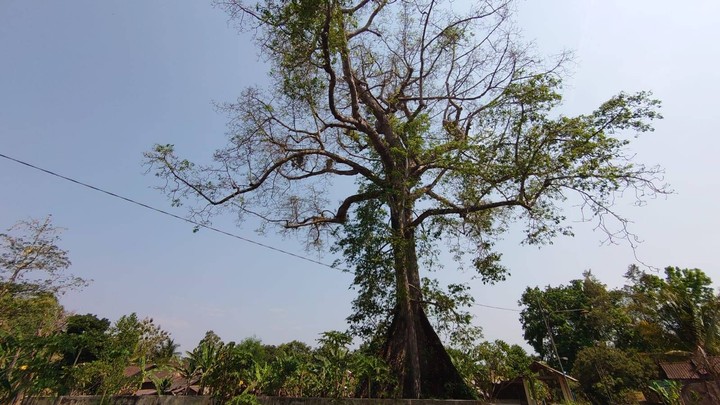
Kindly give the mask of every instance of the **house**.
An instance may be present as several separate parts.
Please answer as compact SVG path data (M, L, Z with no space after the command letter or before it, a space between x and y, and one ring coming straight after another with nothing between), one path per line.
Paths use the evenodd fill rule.
M720 403L720 356L708 356L700 350L697 350L690 359L679 361L661 361L658 363L661 373L661 378L668 380L676 381L682 383L682 397L685 403L691 403L701 405L710 405Z
M158 395L159 388L160 388L164 395L199 395L199 377L194 377L189 381L172 369L160 368L155 365L147 365L144 370L144 377L138 389L126 394L136 396ZM143 370L138 366L127 366L124 372L125 377L130 378L141 378L140 374ZM164 384L166 387L159 387L155 384Z
M569 381L577 382L576 379L553 368L542 362L536 361L531 364L530 369L534 374L532 379L525 377L520 377L510 381L506 381L495 384L493 393L494 403L501 404L538 405L546 404L559 403L573 400L574 397L569 386ZM533 399L537 396L534 388L533 379L543 383L549 390L550 398L545 401Z

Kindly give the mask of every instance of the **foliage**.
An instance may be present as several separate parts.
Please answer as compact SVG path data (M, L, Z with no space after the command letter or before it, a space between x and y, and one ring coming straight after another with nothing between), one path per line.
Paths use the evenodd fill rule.
M172 375L166 375L162 377L156 376L155 372L164 369L154 369L152 373L148 375L149 379L153 382L158 396L167 394L171 387L173 382Z
M395 305L394 277L392 256L388 242L389 234L385 216L378 201L368 201L357 208L356 217L337 231L338 239L332 250L336 253L342 253L346 263L353 269L354 276L352 288L357 290L357 296L352 302L352 313L348 318L349 330L353 335L361 337L366 341L381 339L387 332Z
M659 380L657 381L652 381L649 386L649 389L653 392L657 394L664 405L683 405L681 394L682 390L682 382L671 380Z
M315 387L319 397L346 397L351 395L353 386L349 379L354 377L349 373L352 362L351 352L348 347L352 342L352 338L347 334L336 331L323 332L318 340L320 345L313 355L314 374L317 379L317 384Z
M0 281L3 287L0 293L5 294L7 287L12 286L16 289L23 288L53 293L62 293L68 289L79 288L87 284L87 280L64 273L70 265L68 253L56 244L60 241L61 229L54 226L51 221L52 217L48 216L42 220L34 219L19 221L5 232L0 233Z
M55 345L54 334L60 329L64 315L63 309L54 294L37 289L28 290L26 286L3 283L3 292L0 296L0 365L0 403L14 403L26 396L36 395L47 389L55 388L58 370L55 366L53 360Z
M154 354L170 336L149 318L139 319L136 313L120 317L110 328L105 331L102 337L96 336L96 343L102 342L101 350L97 354L95 360L66 366L69 384L68 388L72 393L107 396L131 392L139 388L145 378L149 377L145 371L147 366L154 364L157 359ZM141 370L137 376L129 377L125 375L125 368L132 365L138 366ZM105 320L99 320L99 326L103 325Z
M348 317L349 331L354 335L360 337L371 347L378 346L387 334L396 303L395 279L391 244L389 240L391 230L387 223L387 217L378 201L369 201L360 204L356 212L356 217L350 220L336 232L337 241L332 250L343 255L346 264L352 267L354 275L352 287L358 291L357 297L352 302L353 313ZM473 342L481 337L481 328L472 324L472 316L467 310L475 301L467 286L462 284L449 284L444 290L436 280L427 277L422 279L424 307L436 331L443 337L445 342L451 345ZM438 267L437 249L433 247L429 236L421 234L418 240L418 256L431 271Z
M628 309L635 321L635 326L644 349L656 351L681 350L692 352L699 347L711 354L720 354L720 298L712 289L712 281L702 270L671 267L665 268L665 278L643 272L631 265L625 277L632 283L624 288L629 300Z
M521 298L520 303L523 307L520 318L523 327L525 339L543 359L559 368L552 346L554 340L558 354L563 359L563 366L569 370L573 365L578 352L584 348L599 344L612 344L624 346L627 341L631 340L630 319L623 306L623 293L616 290L609 290L590 273L586 272L583 279L573 280L567 285L553 287L547 286L543 291L538 288L527 288Z
M481 398L487 401L493 400L497 394L505 388L507 383L518 377L527 377L531 375L530 367L532 360L521 346L515 345L510 345L500 339L493 342L483 342L467 350L452 349L451 354L456 365L468 384L476 391Z
M571 365L573 375L579 379L585 392L594 402L613 403L632 402L632 391L648 389L648 381L655 376L656 369L649 357L657 359L673 355L681 355L699 364L710 361L708 355L717 354L720 340L720 299L712 287L712 281L702 270L666 267L664 277L643 271L636 266L631 266L625 276L629 283L622 288L610 290L587 272L583 280L572 280L569 284L556 287L528 288L524 293L520 302L524 307L521 314L525 338L541 356L551 361L555 360L551 345L552 337L565 366Z
M107 338L106 334L110 327L110 321L105 318L100 319L96 315L90 314L83 315L71 315L67 317L63 336L66 349L63 353L63 362L67 365L74 365L93 361L98 359L105 346Z
M542 357L552 363L557 361L552 353L548 331L552 334L560 356L568 359L567 364L571 367L577 352L583 348L599 344L609 344L622 349L657 353L671 351L694 352L699 346L709 354L717 353L720 340L720 300L711 287L712 281L705 273L698 269L665 268L665 278L641 271L635 266L631 266L625 277L630 283L621 289L610 290L587 272L583 280L573 280L566 286L526 289L519 303L524 306L521 315L525 338Z
M631 399L633 392L645 389L651 380L656 377L657 372L655 363L647 356L610 347L599 346L585 348L579 352L572 373L577 376L584 391L595 403L606 404L613 404L634 403Z
M202 377L203 381L210 389L210 394L222 400L228 400L243 390L250 379L253 372L255 363L250 352L246 351L233 341L220 346L213 364L209 369L204 372Z
M232 398L226 402L226 405L259 405L260 403L255 395L245 392Z
M307 370L312 358L312 350L307 344L297 341L292 341L279 345L276 349L269 365L269 375L263 388L263 393L270 395L285 396L303 396L306 391Z
M367 392L367 397L370 398L381 396L385 394L377 388L396 385L395 379L387 363L378 357L361 353L355 353L351 369L352 374L359 384L364 384L364 387L358 387L359 392Z
M197 347L190 352L187 352L181 371L188 382L196 376L200 378L200 395L205 394L205 387L207 384L208 376L217 365L219 357L219 353L222 349L224 345L219 337L212 331L207 331L203 339L199 342Z

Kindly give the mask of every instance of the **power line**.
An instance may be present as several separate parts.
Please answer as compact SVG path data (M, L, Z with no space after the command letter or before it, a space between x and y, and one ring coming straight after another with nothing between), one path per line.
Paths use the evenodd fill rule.
M308 257L297 254L259 242L250 239L245 237L222 230L209 225L197 222L135 200L86 183L57 173L37 166L27 162L0 153L0 157L62 179L125 201L139 206L203 228L253 244L268 249L332 269L336 269L333 266Z
M179 220L231 237L277 252L322 266L333 269L339 269L329 264L304 256L265 244L224 230L186 218L121 195L60 174L52 171L4 154L0 153L0 157L53 176L110 196ZM520 312L520 310L516 309L500 307L475 303L475 306L507 311Z
M488 305L476 303L472 304L476 306L482 307L499 310L509 311L516 312L521 312L521 310L512 308L501 307Z

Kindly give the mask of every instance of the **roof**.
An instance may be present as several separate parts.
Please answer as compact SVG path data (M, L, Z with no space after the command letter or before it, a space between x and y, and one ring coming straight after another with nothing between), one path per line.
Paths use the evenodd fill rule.
M687 362L661 362L660 366L668 379L701 379L700 375L695 371L693 366L690 362L686 361Z
M659 364L668 379L685 380L699 380L709 378L713 372L717 373L720 372L720 356L707 356L707 362L693 359L679 362L659 362Z
M193 376L189 381L176 372L169 369L158 368L156 364L150 364L145 367L146 374L143 383L143 388L132 392L132 394L138 396L153 395L157 395L157 389L148 387L155 387L155 380L168 378L172 381L166 392L174 395L186 392L191 395L197 395L200 390L198 385L200 378L199 376ZM135 377L139 375L141 371L141 367L134 365L125 368L124 373L125 377Z
M555 369L544 363L539 361L535 361L530 365L530 369L535 372L542 370L558 376L561 376L567 379L576 382L579 381L567 374Z
M140 367L135 365L130 365L132 366L127 366L124 370L124 376L127 377L132 377L140 373L141 369ZM152 369L156 367L154 364L150 364L145 366L145 371L151 370Z

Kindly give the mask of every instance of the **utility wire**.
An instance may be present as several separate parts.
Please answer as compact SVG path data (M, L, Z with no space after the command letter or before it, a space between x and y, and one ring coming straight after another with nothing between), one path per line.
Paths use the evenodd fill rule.
M186 218L118 194L60 174L52 171L4 154L0 153L0 157L53 176L76 184L107 195L156 212L191 224L200 227L262 247L280 253L332 269L338 269L331 265L311 258L294 253L259 242L250 239L221 229ZM500 307L474 303L475 306L508 311L521 312L517 309Z
M500 310L516 312L520 312L522 311L518 309L501 307L488 305L476 303L473 304L476 306L488 308Z
M105 194L125 201L130 203L183 221L197 226L259 246L268 249L332 269L336 269L333 266L308 257L297 254L259 242L249 239L245 237L222 230L218 228L189 219L129 198L83 182L57 173L37 166L27 162L0 153L0 157L62 179Z

